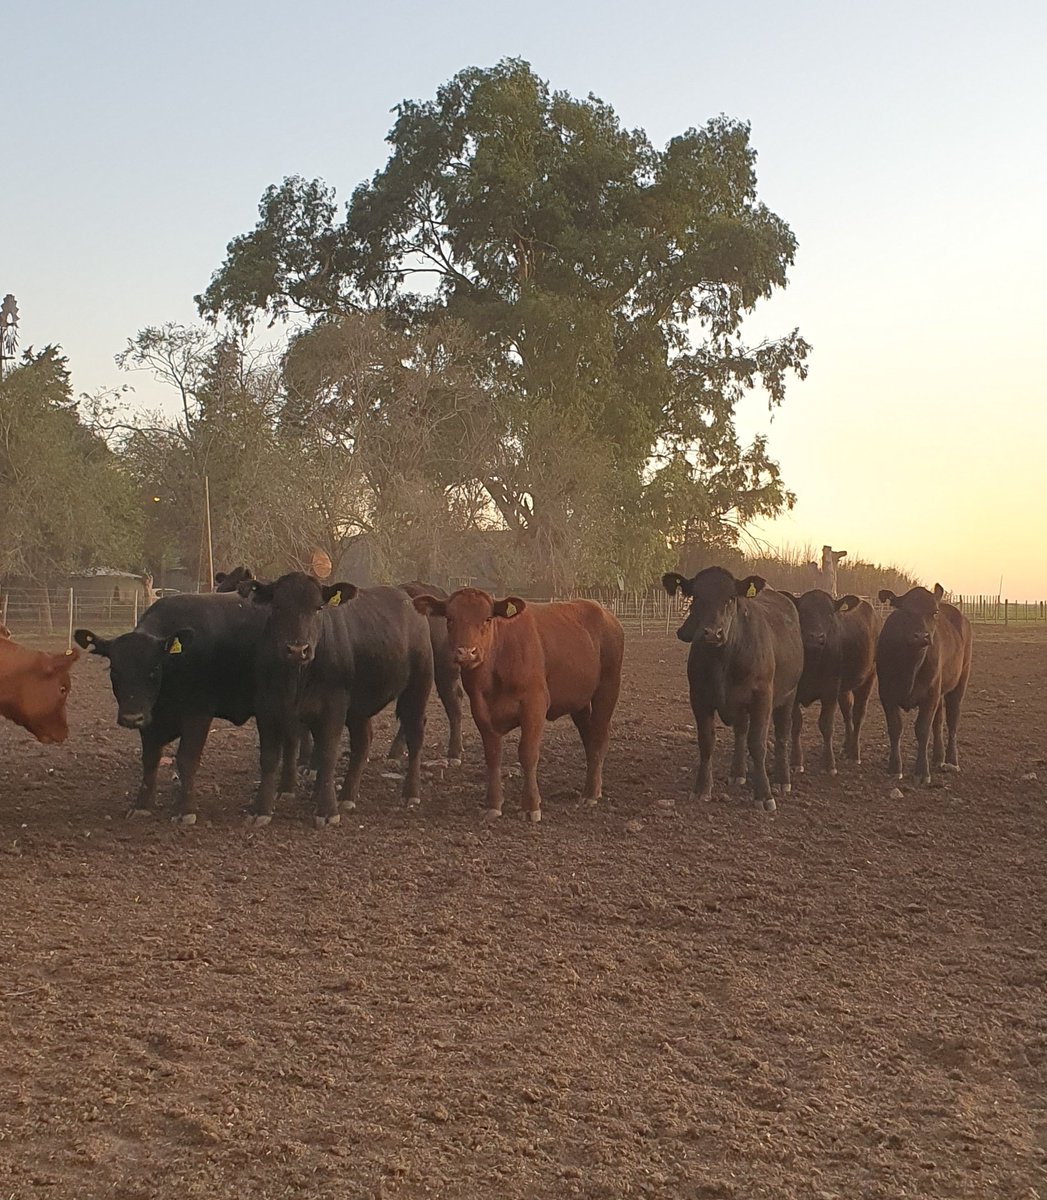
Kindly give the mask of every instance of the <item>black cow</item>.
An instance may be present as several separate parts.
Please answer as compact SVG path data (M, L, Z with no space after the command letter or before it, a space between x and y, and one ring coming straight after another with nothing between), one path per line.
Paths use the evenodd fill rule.
M112 688L118 703L118 724L140 731L142 750L142 781L130 816L150 814L154 810L157 772L164 745L177 739L178 798L173 819L188 826L196 822L194 783L212 720L218 717L242 726L254 713L254 664L266 616L236 595L182 595L160 598L144 614L133 631L107 641L85 628L74 631L78 645L110 660Z
M875 646L881 622L871 604L852 594L836 600L825 590L813 589L794 599L799 614L804 653L804 668L798 688L792 721L792 770L798 773L805 771L802 743L803 707L820 700L819 728L823 739L825 769L829 775L837 775L833 743L833 728L837 704L843 717L845 729L844 755L860 764L860 734L870 694L876 679Z
M731 779L744 784L746 744L752 759L755 804L772 812L776 807L766 769L767 740L772 719L774 724L776 776L784 794L790 792L789 741L794 699L803 668L803 649L797 610L788 597L768 587L759 575L739 580L722 567L710 567L689 580L676 573L666 573L661 582L671 596L678 590L691 598L690 612L676 636L691 645L687 668L691 704L697 727L699 762L692 797L709 801L712 793L712 757L715 744L714 715L734 728L735 742Z
M242 565L227 573L217 571L214 576L214 589L216 593L223 593L236 592L240 584L252 580L254 576L250 568Z
M969 620L953 605L941 602L945 590L936 583L933 593L922 587L915 587L901 597L886 589L878 593L881 602L889 602L892 608L877 640L876 659L880 698L884 709L890 744L888 775L903 777L900 744L902 712L917 708L916 729L918 747L914 775L925 784L931 781L929 743L932 726L934 766L947 770L960 771L956 739L963 700L969 678L972 656L972 630ZM943 719L948 729L948 746L943 742Z
M447 756L449 765L460 766L462 759L462 731L464 691L461 681L461 669L454 661L450 646L446 618L429 616L428 621L433 654L435 687L449 721L449 738ZM449 596L444 590L417 580L399 585L413 599L423 594L445 601ZM403 752L405 740L402 726L398 731L389 750L389 758L398 758Z
M371 718L394 700L408 747L408 765L402 792L409 806L420 802L420 780L426 706L433 681L432 649L428 627L404 591L390 586L359 590L347 582L322 587L313 577L296 571L266 585L254 580L242 586L267 618L256 659L257 723L260 738L261 782L249 818L259 826L270 822L279 779L280 792L295 791L294 757L299 728L304 722L317 742L316 826L339 824L339 802L352 809L371 740ZM336 800L334 777L340 733L345 724L350 731L350 759L346 777Z

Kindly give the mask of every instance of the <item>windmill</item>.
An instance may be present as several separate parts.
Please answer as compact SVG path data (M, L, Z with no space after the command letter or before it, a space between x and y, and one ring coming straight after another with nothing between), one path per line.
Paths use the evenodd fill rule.
M0 379L3 379L14 366L17 354L18 305L13 294L7 294L0 305Z

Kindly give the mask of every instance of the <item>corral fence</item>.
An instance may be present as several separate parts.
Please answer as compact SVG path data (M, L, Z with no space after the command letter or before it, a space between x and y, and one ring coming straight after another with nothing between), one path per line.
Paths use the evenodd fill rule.
M4 589L0 584L0 624L6 625L15 637L44 637L69 640L73 628L86 627L107 636L133 629L144 607L137 594L128 599L99 596L97 589L89 586L16 588ZM615 589L591 589L574 594L596 600L615 613L629 632L643 636L672 636L686 615L688 601L680 594L670 598L662 589L619 591ZM1047 625L1047 601L1019 602L996 596L976 595L956 595L949 598L972 622L1005 625ZM872 598L871 604L884 617L889 611L889 607Z

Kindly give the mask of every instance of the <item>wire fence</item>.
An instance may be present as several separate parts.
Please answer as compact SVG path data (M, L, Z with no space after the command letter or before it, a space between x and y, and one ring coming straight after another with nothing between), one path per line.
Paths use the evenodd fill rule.
M69 645L73 628L87 627L107 637L132 629L146 605L137 592L129 596L103 595L96 586L72 587L0 588L0 624L7 626L14 637L65 639ZM593 589L578 594L596 600L612 611L630 633L645 636L672 636L686 614L688 601L682 595L668 596L662 589L619 591L612 589ZM1019 602L1000 597L981 595L957 595L949 598L972 622L999 625L1047 625L1047 601ZM874 598L869 598L874 608L884 617L891 609ZM537 602L541 597L528 597Z

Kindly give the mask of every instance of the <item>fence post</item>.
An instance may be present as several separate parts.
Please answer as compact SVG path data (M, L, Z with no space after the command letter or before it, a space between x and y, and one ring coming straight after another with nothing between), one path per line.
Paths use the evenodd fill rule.
M5 592L0 603L0 624L6 626L7 622L8 608L9 595Z
M133 627L137 626L138 618L138 591L136 587L134 591L133 602Z
M68 593L68 620L67 643L67 650L72 650L73 641L74 594L71 586Z
M640 631L641 638L644 636L644 612L646 600L646 597L642 597L640 601L639 615Z
M1004 601L1004 621L1005 627L1009 622L1009 602L1006 598Z

